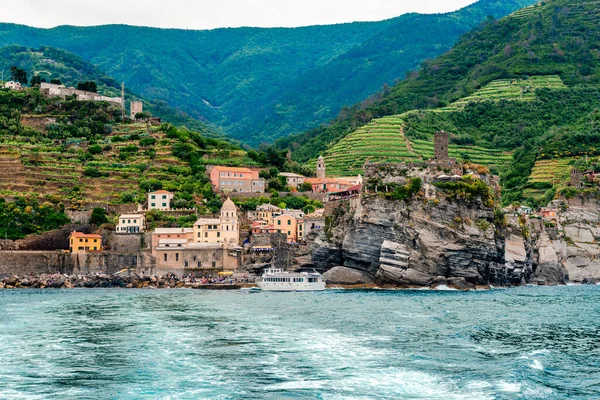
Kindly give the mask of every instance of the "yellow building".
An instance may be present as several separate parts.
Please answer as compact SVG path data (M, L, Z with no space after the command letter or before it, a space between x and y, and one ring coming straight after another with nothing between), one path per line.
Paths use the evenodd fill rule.
M102 236L99 234L86 234L79 232L73 232L69 238L70 248L70 252L75 253L98 252L102 251Z
M296 242L304 240L304 231L305 233L304 221L295 217L295 216L287 214L282 214L282 215L275 217L273 227L278 233L282 233L286 235L288 242Z
M220 218L201 218L197 220L193 227L194 232L193 241L199 243L221 243L228 246L239 246L239 225L236 206L229 198L222 205Z

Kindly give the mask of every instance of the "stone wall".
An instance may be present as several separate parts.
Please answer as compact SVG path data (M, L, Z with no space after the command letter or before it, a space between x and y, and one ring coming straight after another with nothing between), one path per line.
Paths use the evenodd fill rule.
M32 274L37 275L45 273L53 274L59 272L63 274L93 274L97 273L112 274L124 269L129 269L136 271L144 269L149 272L154 268L154 261L152 257L146 254L95 253L89 254L73 254L60 251L0 251L0 276L14 275L23 276Z

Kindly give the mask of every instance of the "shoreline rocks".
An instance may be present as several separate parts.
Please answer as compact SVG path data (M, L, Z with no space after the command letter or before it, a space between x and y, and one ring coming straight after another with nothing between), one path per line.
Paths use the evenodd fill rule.
M161 276L152 276L132 274L131 276L109 275L102 274L90 275L43 274L38 276L31 275L20 277L15 275L0 279L0 289L60 289L83 288L163 288L203 287L229 286L229 282L215 282L204 284L196 283L175 275Z

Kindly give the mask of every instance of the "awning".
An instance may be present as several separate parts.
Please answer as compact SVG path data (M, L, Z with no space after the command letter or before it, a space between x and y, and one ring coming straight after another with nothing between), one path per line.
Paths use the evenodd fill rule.
M254 246L253 245L252 250L268 250L272 249L272 246Z
M217 273L220 275L223 276L228 276L233 275L233 271L222 271Z

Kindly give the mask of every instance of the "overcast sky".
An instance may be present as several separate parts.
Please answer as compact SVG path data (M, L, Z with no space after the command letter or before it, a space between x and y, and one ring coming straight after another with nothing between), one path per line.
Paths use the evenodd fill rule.
M285 26L289 27L359 21L371 21L387 19L409 12L432 13L453 11L476 1L474 0L268 0L51 0L18 0L3 8L0 14L0 21L16 23L39 27L52 27L65 24L86 26L108 24L124 24L171 28L204 29L223 27L256 26L263 27Z

